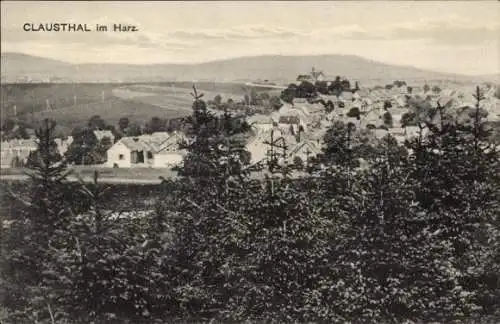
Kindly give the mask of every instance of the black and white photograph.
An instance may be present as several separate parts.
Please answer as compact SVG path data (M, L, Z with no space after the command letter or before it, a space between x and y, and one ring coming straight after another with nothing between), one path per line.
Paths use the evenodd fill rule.
M500 1L1 1L0 196L0 324L270 323L395 324L500 324Z

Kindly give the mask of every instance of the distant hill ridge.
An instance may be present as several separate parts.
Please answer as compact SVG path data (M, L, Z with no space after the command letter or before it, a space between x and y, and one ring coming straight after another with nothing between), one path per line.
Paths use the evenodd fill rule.
M19 82L28 78L39 81L57 78L61 80L76 82L127 82L190 81L194 80L219 81L252 81L262 79L286 83L294 81L297 75L307 73L313 66L329 75L338 75L365 82L376 80L390 82L397 80L421 81L428 80L453 80L458 82L498 80L498 76L488 76L476 77L431 71L405 66L392 65L371 60L353 55L336 55L287 56L273 55L235 58L202 63L184 64L99 64L95 63L73 64L56 60L19 53L1 53L1 68L2 82Z

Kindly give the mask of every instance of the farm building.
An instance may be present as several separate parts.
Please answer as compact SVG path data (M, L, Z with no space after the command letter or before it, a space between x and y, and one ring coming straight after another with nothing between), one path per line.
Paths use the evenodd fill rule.
M316 141L305 140L300 142L294 147L293 147L288 156L289 162L293 162L296 157L299 157L302 161L306 162L313 157L317 156L321 151L320 147Z
M406 138L406 132L404 128L393 127L395 128L389 128L389 133L396 139L399 144L404 143L404 142Z
M31 152L36 151L37 147L36 141L33 139L13 139L15 140L6 141L1 143L1 163L0 168L6 168L15 167L26 162Z
M268 116L260 114L256 114L248 118L247 121L251 126L254 130L254 131L258 133L267 131L273 128L274 122L270 116Z
M299 125L305 130L308 124L310 123L311 119L302 109L297 109L289 104L284 104L279 110L272 113L271 116L274 122L280 124L280 118L282 121L287 120L297 120L291 117L298 117L299 121ZM287 117L283 120L282 117ZM288 124L287 128L289 128L289 122ZM281 125L284 126L286 125Z
M297 138L294 136L281 131L280 127L275 127L272 129L258 134L249 141L246 146L246 150L251 153L251 162L254 163L265 161L269 158L271 148L270 144L271 140L275 145L274 149L277 155L279 156L284 154L288 155L290 153L285 153L286 151L290 152L290 148L296 147L297 142ZM286 150L283 146L283 143L286 147Z
M114 144L107 152L107 160L106 165L109 167L123 167L127 168L134 167L159 167L157 168L171 167L180 163L183 159L184 153L179 147L179 142L183 140L183 136L177 133L158 132L150 135L143 135L135 137L124 137Z

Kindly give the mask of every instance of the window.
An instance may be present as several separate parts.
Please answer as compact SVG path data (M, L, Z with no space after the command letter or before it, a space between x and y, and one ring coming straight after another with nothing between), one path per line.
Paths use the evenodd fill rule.
M124 155L122 154L119 155L119 160L123 160L124 159Z
M148 159L152 159L153 157L153 156L152 152L148 151L147 153L147 157Z

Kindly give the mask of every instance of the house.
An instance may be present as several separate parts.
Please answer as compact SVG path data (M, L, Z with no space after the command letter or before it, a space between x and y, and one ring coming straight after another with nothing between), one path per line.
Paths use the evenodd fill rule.
M15 166L19 163L24 164L27 160L31 152L36 151L38 147L35 138L29 139L16 139L8 141L1 142L1 155L0 168L9 168Z
M298 104L303 104L307 103L307 99L305 98L294 98L293 101L292 100L294 106Z
M280 129L276 126L271 129L262 132L257 134L246 144L246 149L251 155L251 162L256 163L260 162L266 159L268 155L269 145L264 143L280 137L282 136Z
M289 134L282 132L278 126L266 132L258 134L252 139L248 142L246 146L246 150L251 153L251 163L257 163L267 161L270 156L272 148L278 156L288 155L287 151L289 152L290 148L295 146L297 142L297 138ZM271 142L274 143L274 149L270 144Z
M394 106L392 107L396 107L401 108L406 107L407 103L407 99L406 99L405 95L397 95L392 98L391 103Z
M319 94L319 98L324 100L325 102L329 101L333 101L331 102L335 103L340 99L335 95L331 95Z
M314 82L314 81L311 75L299 75L296 80L297 82L301 82L305 81L310 82Z
M134 165L147 166L148 164L148 159L153 159L151 148L137 137L124 137L114 144L107 152L107 166L112 167L124 167L129 168Z
M305 129L301 122L299 116L293 115L288 115L286 116L280 116L279 120L278 121L278 126L282 132L287 134L294 135L298 134L299 132L303 132Z
M313 83L317 82L321 82L325 80L325 76L323 72L321 71L316 71L314 66L309 74L299 75L296 80L296 81L300 82L305 81Z
M414 138L419 136L420 132L420 128L417 126L406 126L404 129L406 139L409 139ZM424 136L427 134L428 130L429 129L425 128L422 131L422 135Z
M94 130L93 132L99 143L105 138L109 138L112 144L115 140L115 137L111 131L109 130Z
M68 138L64 140L59 138L57 138L54 140L56 144L60 155L62 156L66 153L69 148L69 147L73 141L73 137L72 136L68 136Z
M283 106L277 111L273 112L271 115L273 122L279 124L281 120L288 124L288 128L291 121L296 121L296 118L289 119L291 117L298 117L299 121L298 125L300 125L305 130L307 125L310 121L310 119L304 111L300 109L296 109L288 104ZM282 117L286 117L283 120ZM284 126L286 125L281 125Z
M390 131L388 131L384 129L376 129L374 130L373 131L373 132L375 136L377 139L381 139L390 133L388 132Z
M289 163L292 163L297 156L304 162L309 161L309 159L316 156L320 154L321 150L317 142L309 140L305 140L298 143L293 147L288 156Z
M361 118L360 127L362 128L366 128L368 124L369 125L372 125L378 128L380 126L384 124L381 114L381 111L378 109L372 109L364 113L364 114Z
M166 148L154 154L153 159L153 167L158 168L171 168L182 163L184 157L187 151L178 149L173 147L171 148Z
M314 67L313 66L311 73L311 75L314 81L317 82L321 82L325 80L325 76L323 72L321 71L316 71Z
M353 94L351 91L344 91L340 94L339 98L340 100L345 101L352 101L354 99Z
M406 133L404 128L394 127L396 128L391 128L389 129L389 133L396 139L398 143L404 143L404 142L406 138Z
M111 167L123 167L127 168L134 167L168 167L181 163L185 152L179 148L179 142L186 138L178 133L157 132L150 135L143 135L135 137L124 137L114 144L107 152L107 159L106 166Z
M254 131L258 133L267 131L271 129L272 129L274 123L273 119L269 116L261 114L256 114L247 118L247 121L250 126L254 129Z

